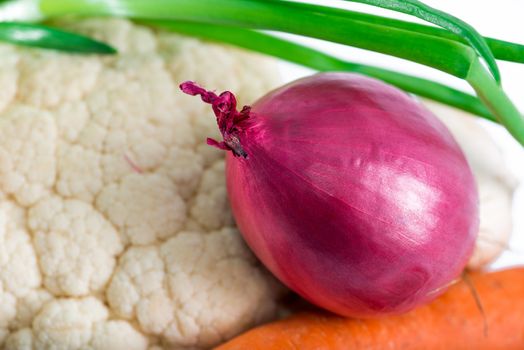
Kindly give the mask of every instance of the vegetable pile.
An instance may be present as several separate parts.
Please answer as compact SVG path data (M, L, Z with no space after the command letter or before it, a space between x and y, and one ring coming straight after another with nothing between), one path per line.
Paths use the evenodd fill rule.
M506 249L511 223L511 196L516 184L504 169L499 152L475 123L454 116L436 101L500 124L524 146L524 118L503 90L497 60L524 63L524 46L482 36L464 21L415 0L348 0L406 13L436 25L430 26L337 8L283 0L8 0L0 2L0 40L14 44L58 50L64 53L0 45L0 273L0 347L8 349L202 349L212 347L261 322L276 317L282 287L252 255L236 229L227 200L225 178L235 218L248 244L272 273L307 299L339 314L364 317L403 312L433 299L454 283L469 259L469 268L481 268ZM315 340L318 323L326 323L325 336L344 330L343 342L354 331L369 325L383 335L385 327L401 337L395 345L409 340L393 323L413 328L419 323L409 315L435 311L435 320L450 319L455 309L460 324L478 323L487 294L487 309L495 308L491 302L500 293L513 299L520 289L508 288L506 279L493 275L480 290L480 301L471 292L441 308L432 308L460 288L404 316L378 321L350 321L328 316L297 316L289 322L308 331ZM346 61L273 35L265 30L296 34L383 53L422 64L467 81L477 96L432 81L382 68ZM362 74L331 73L308 78L273 91L250 107L236 111L237 98L229 91L219 95L190 83L182 87L213 105L221 135L205 107L176 89L180 81L191 80L213 89L237 91L239 104L250 103L278 84L275 61L168 33L176 32L260 52L321 71L342 71ZM424 102L442 118L459 144L433 115L410 97L383 82L434 102ZM509 336L521 320L516 317L498 333L506 335L507 347L522 348L522 338ZM116 16L137 21L82 19L74 16ZM479 329L464 327L468 336L480 340ZM202 143L206 136L209 144L228 151L226 167L223 153ZM294 344L285 331L275 344ZM256 348L258 340L247 332L247 347ZM478 223L476 180L480 197L480 229ZM462 302L470 314L460 314Z
M223 154L201 143L204 136L217 134L215 124L198 102L177 92L177 82L191 77L224 89L226 81L241 92L243 100L250 101L278 83L274 62L257 56L134 25L124 20L75 20L60 26L101 38L118 49L119 54L111 57L71 55L0 45L0 229L0 349L145 349L157 345L163 348L206 347L216 344L275 314L278 289L270 276L261 269L234 227L226 197ZM213 67L218 57L223 65L219 70ZM256 83L246 78L259 75Z

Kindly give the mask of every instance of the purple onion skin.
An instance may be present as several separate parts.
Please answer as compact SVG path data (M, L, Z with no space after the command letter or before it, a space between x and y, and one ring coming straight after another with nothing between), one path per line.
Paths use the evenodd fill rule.
M473 174L460 148L444 125L430 112L402 91L374 79L348 73L322 73L293 82L268 94L253 105L248 118L241 121L236 135L247 158L228 152L226 160L227 188L234 216L240 231L251 248L269 270L285 284L312 303L341 315L356 317L374 317L405 312L437 297L459 276L472 252L478 229L478 195Z

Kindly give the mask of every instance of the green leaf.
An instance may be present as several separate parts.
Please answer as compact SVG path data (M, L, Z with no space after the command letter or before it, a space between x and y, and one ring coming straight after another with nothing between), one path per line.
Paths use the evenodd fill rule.
M486 62L492 74L496 81L500 82L500 73L494 56L484 38L471 26L458 18L437 9L431 7L417 0L344 0L347 1L361 3L375 6L411 15L442 27L464 38L478 53Z
M405 30L387 27L383 25L352 20L350 16L343 16L331 13L328 7L286 1L270 0L201 0L197 1L173 0L140 1L135 0L41 0L40 7L44 15L52 16L68 14L121 16L138 19L166 19L224 25L243 28L274 30L312 37L370 50L403 58L438 69L464 79L469 71L470 62L476 55L472 49L462 43Z
M42 25L14 22L0 22L0 40L11 43L20 45L50 49L79 53L108 54L112 54L117 53L115 49L106 44L87 37Z
M359 73L379 79L396 86L404 90L466 111L485 118L491 121L497 121L494 117L476 97L441 84L428 80L377 67L345 61L308 47L253 30L227 27L218 25L185 22L154 20L148 20L141 23L186 35L195 36L204 39L226 43L254 51L273 56L320 71L345 71Z
M393 28L402 29L456 41L467 43L466 39L454 33L437 27L390 18L364 13L354 12L345 9L343 13L340 9L330 8L329 10L332 14L336 14L343 16L351 12L351 18L358 21L372 23ZM524 45L519 44L496 39L488 37L484 38L496 59L520 63L524 63Z
M496 39L486 38L487 43L497 59L502 60L519 63L524 63L524 45L514 43Z
M485 104L493 113L497 118L500 123L504 125L517 141L524 145L524 118L516 107L498 84L497 85L477 58L472 63L470 71L466 79L475 90L478 96L483 100Z
M79 0L77 5L57 0L40 0L39 8L35 11L35 5L32 1L6 0L6 4L16 8L16 12L11 10L10 6L4 6L0 2L0 18L16 18L16 20L29 21L33 21L40 18L60 14L74 13L82 15L88 15L113 14L124 11L118 7L127 8L129 1L124 0L116 1L92 0L98 2L94 5L99 8L93 11L92 6L87 5L88 0ZM467 42L464 38L449 31L436 27L394 19L358 12L327 7L323 7L321 11L330 13L330 15L338 15L355 20L373 23L395 28L418 32L423 34L445 38L456 41ZM496 58L515 62L524 63L524 45L517 44L486 37L485 40ZM150 0L150 6L162 7L156 0ZM310 9L314 11L318 6L312 5ZM301 4L301 6L308 6L308 4ZM135 14L137 18L139 14Z

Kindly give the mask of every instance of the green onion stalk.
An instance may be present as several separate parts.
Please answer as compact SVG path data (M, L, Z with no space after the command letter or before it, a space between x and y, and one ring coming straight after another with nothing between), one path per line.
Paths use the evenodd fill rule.
M453 106L502 124L524 146L524 118L500 86L500 75L495 59L524 63L524 46L481 36L467 23L415 0L404 1L394 0L353 0L417 16L442 28L434 27L331 7L277 0L148 0L20 0L4 2L0 5L0 20L7 21L3 26L9 26L14 21L38 21L66 15L127 17L149 25L203 38L227 43L271 55L321 71L335 70L356 72L384 80L409 92ZM284 32L328 41L373 51L405 59L431 67L465 80L474 88L477 97L432 81L385 69L342 60L305 46L260 32L262 30ZM24 45L24 40L15 40L8 35L2 35L0 26L0 39ZM91 42L93 52L104 51L103 46ZM38 40L32 40L32 46L39 46ZM42 47L53 47L42 40ZM75 51L73 44L69 50ZM84 53L89 50L76 50Z

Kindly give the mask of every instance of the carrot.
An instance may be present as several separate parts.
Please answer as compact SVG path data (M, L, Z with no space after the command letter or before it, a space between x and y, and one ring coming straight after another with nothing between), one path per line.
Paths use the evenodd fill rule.
M369 350L424 349L429 350L492 349L524 349L524 268L514 268L490 273L474 273L469 276L481 302L485 316L477 304L469 286L463 280L453 286L443 295L431 303L416 309L406 314L380 319L370 319L364 320L348 319L319 311L296 314L287 319L261 326L243 334L216 349L217 350L269 350L273 349L284 350L289 349L298 350L335 350L344 349L355 350L364 349Z

